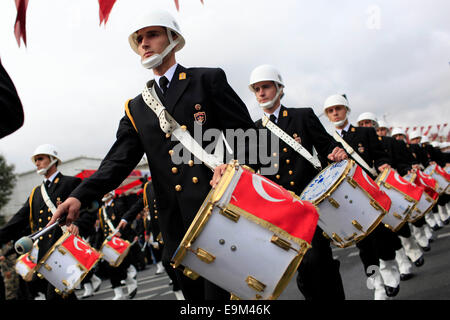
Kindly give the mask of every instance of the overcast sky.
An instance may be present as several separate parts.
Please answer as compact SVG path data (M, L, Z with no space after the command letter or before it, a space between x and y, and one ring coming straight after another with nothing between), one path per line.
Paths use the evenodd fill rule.
M336 93L347 93L352 111L350 119L353 123L360 113L370 111L394 126L414 126L450 123L450 2L445 0L387 1L214 0L181 0L178 13L172 0L117 0L105 27L99 25L98 0L48 0L30 1L27 14L27 47L18 47L13 31L16 9L13 0L1 0L0 5L0 58L15 84L24 105L25 125L14 133L0 140L0 152L15 166L18 173L34 169L30 156L39 144L52 143L59 149L63 161L82 155L103 158L114 140L119 120L124 115L124 101L139 94L147 80L153 77L152 72L143 68L138 57L130 48L127 39L132 27L134 18L155 7L166 9L176 17L187 44L177 55L177 61L187 67L199 66L220 67L225 70L230 84L247 105L254 120L262 114L247 86L252 69L261 64L272 64L280 70L286 85L282 103L288 107L311 106L319 116L326 96ZM321 116L322 123L329 129L328 121Z

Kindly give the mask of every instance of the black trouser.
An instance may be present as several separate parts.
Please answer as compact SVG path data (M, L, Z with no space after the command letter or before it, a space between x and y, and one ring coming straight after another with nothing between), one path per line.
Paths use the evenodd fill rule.
M128 253L127 255L122 262L118 267L113 267L109 265L109 269L110 281L113 289L117 287L118 287L122 286L121 281L127 278L127 270L131 263L131 257Z
M308 250L299 266L296 280L298 288L306 300L345 300L345 295L342 280L339 270L340 262L334 259L331 248L330 241L323 236L323 230L317 226L316 230L311 243L312 247Z
M397 231L397 235L398 235L405 238L410 238L411 236L411 232L408 221Z
M395 253L399 241L401 246L401 242L397 235L381 223L370 233L370 234L356 244L359 250L359 255L364 267L364 271L368 277L371 274L367 274L367 270L369 266L374 265L379 266L379 260L391 260L395 259Z
M55 287L49 283L48 282L47 290L45 294L46 298L46 300L55 301L68 301L79 300L74 292L66 296L59 294L55 291Z

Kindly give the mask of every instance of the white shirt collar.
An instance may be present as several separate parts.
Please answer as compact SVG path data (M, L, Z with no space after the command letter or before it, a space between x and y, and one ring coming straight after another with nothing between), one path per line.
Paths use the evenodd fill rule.
M113 201L113 199L110 199L109 201L105 203L105 206L111 206L111 205Z
M178 65L178 63L175 63L174 65L169 68L163 76L165 76L169 81L168 87L170 84L176 69ZM159 80L162 76L155 75L155 80L159 87Z
M56 172L47 179L44 179L44 183L48 180L51 182L49 183L53 183L54 180L57 175L58 173L59 175L59 171L57 170Z
M336 130L341 137L342 137L342 132L343 130L347 132L348 132L351 124L350 125L350 121L346 126L345 128L341 129L336 129Z
M272 113L276 118L277 123L279 119L280 108L281 110L281 103L276 110ZM266 113L265 111L264 113L269 119L271 114Z

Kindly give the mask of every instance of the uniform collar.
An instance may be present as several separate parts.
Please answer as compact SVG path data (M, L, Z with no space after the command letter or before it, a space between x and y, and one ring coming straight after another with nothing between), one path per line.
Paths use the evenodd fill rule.
M278 108L272 113L276 118L277 123L279 120L279 115L281 108L281 103ZM269 114L265 112L264 113L269 119L271 114Z
M342 132L343 130L347 132L349 131L351 125L350 122L349 122L345 128L341 129L336 129L336 130L341 137L342 137Z
M158 85L159 85L159 79L163 76L165 76L169 81L168 87L169 86L171 82L176 69L178 65L178 63L176 63L168 69L164 75L160 76L155 75L155 80Z
M58 169L56 172L47 179L44 179L44 184L46 181L50 181L50 183L53 183L54 180L59 173Z

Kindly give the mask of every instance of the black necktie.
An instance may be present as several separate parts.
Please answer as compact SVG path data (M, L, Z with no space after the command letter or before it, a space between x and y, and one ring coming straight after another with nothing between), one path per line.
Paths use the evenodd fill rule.
M169 80L164 76L162 76L159 80L159 85L162 91L163 95L165 95L166 94L169 82Z
M345 138L346 137L348 132L344 130L342 130L342 137Z
M46 180L45 183L45 187L48 189L51 183L51 181L50 180Z
M276 123L276 119L277 119L275 115L273 114L271 114L270 117L269 116L271 122Z

